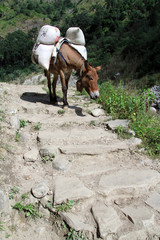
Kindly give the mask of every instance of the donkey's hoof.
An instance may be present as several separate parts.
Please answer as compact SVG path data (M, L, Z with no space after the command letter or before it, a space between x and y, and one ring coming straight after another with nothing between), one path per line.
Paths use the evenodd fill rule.
M68 109L68 105L63 105L63 109Z

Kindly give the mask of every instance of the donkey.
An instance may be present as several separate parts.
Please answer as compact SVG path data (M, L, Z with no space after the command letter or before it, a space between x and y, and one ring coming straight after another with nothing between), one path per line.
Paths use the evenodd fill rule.
M52 57L51 60L49 70L44 71L46 78L47 76L50 99L51 104L52 103L56 103L57 101L56 90L56 85L58 77L59 74L60 76L61 81L63 96L63 105L64 107L68 106L67 98L68 82L73 69L78 73L79 77L79 79L76 84L77 90L78 91L82 92L83 88L85 89L92 99L96 99L99 97L98 84L98 77L97 73L101 68L100 66L95 68L90 65L81 55L80 53L65 42L66 43L63 43L60 49L58 52L56 63L54 63L54 59ZM51 73L55 75L54 76L52 84L51 83ZM53 88L52 90L51 87Z

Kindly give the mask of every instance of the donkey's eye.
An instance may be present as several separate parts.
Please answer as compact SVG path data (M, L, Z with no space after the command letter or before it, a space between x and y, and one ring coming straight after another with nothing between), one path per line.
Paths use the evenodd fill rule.
M93 80L93 78L91 77L89 77L89 80Z

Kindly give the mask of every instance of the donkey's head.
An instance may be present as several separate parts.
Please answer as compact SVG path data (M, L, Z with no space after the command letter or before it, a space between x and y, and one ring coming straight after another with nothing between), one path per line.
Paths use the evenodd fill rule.
M100 66L95 68L89 65L89 64L86 60L84 64L84 69L81 76L80 80L78 80L76 84L77 88L77 91L82 92L83 88L85 89L92 99L97 99L99 97L98 84L98 79L97 70L98 72L101 68Z

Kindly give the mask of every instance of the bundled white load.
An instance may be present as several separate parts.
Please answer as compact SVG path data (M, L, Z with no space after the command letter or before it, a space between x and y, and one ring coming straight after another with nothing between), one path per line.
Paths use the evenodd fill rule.
M50 45L38 44L36 43L33 48L32 53L32 62L39 65L41 67L47 70L49 69L51 58L52 53L55 46L54 45Z
M83 45L84 47L85 43L85 38L82 30L78 27L70 27L66 32L66 36L65 36L71 43L79 45Z
M37 64L41 67L47 70L49 69L50 63L51 58L53 50L55 47L55 45L59 39L60 35L60 31L57 27L48 25L44 25L40 30L35 44L32 51L32 59L33 63Z
M82 45L70 44L70 46L71 46L77 50L82 56L86 61L87 59L87 52L86 47Z
M37 38L37 41L35 42L48 45L53 44L55 44L58 40L60 36L60 31L57 27L48 25L44 25L40 30Z

